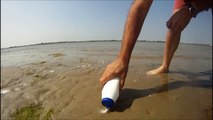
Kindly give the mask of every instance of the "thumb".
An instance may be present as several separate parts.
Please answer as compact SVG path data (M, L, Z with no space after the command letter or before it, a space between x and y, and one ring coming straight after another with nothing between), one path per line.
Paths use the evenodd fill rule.
M125 80L120 80L120 84L119 88L120 92L122 90L125 83Z
M127 74L122 74L122 76L120 78L120 90L122 90L125 83L126 75Z
M123 77L121 77L120 82L120 87L119 85L120 92L123 88L125 83L125 78Z

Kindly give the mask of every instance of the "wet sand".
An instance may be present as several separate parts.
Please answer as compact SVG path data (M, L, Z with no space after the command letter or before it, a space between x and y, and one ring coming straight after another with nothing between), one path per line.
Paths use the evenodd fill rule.
M101 92L102 88L99 83L99 79L106 65L110 63L117 55L120 48L120 42L81 42L77 43L61 43L9 48L1 50L1 119L10 119L11 114L18 109L28 105L41 103L45 112L51 108L55 110L52 115L52 119L130 119L212 119L212 47L203 45L199 45L181 44L176 52L172 62L169 74L162 74L151 76L145 75L146 71L156 68L161 64L163 56L163 51L164 43L152 42L137 42L132 55L129 70L124 89L120 94L119 98L114 108L110 113L103 114L99 111L104 108L101 104Z

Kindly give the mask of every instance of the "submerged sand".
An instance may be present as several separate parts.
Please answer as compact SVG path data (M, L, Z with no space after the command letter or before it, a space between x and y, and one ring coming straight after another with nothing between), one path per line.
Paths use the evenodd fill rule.
M180 44L180 45L172 61L170 73L151 76L145 75L146 71L156 68L161 64L163 56L163 51L164 43L150 42L137 42L132 55L128 74L124 88L120 95L115 107L110 113L102 114L100 111L105 108L101 105L101 93L102 87L98 81L105 68L111 61L115 59L120 48L120 42L80 42L78 43L61 43L30 46L2 49L1 52L1 119L10 119L12 114L18 109L28 105L41 103L45 112L52 108L55 112L51 115L51 119L129 119L212 119L212 47L203 45L196 45Z

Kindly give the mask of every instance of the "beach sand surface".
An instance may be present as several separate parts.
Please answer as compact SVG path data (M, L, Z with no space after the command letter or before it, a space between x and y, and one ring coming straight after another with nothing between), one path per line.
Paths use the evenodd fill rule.
M121 92L115 106L110 112L104 114L100 112L104 109L101 103L101 93L102 87L99 82L99 79L107 65L115 59L120 49L120 42L71 42L67 43L60 43L8 48L1 50L1 119L10 119L12 114L17 110L23 107L38 103L42 104L44 112L52 108L55 112L51 115L51 119L122 119L189 119L212 119L212 47L204 45L181 44L175 54L168 74L161 74L148 77L145 73L160 66L163 58L163 51L164 43L154 42L137 42L132 54L128 74L124 88Z

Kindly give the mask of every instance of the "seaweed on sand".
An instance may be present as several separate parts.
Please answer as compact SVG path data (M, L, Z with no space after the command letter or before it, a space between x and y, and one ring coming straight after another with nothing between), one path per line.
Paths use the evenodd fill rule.
M46 114L45 113L44 117L42 117L43 115L41 114L44 114L44 111L41 103L37 103L39 104L32 104L28 106L26 106L16 110L14 113L12 113L11 117L15 119L16 120L41 120L39 119L44 120L50 120L51 117L54 112L53 108L50 108Z

